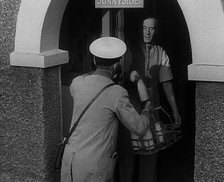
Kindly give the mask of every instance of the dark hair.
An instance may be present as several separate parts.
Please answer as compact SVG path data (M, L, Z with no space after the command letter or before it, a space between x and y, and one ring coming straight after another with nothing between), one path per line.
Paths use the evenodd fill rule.
M154 19L155 21L155 27L157 31L158 29L158 19L154 16L146 16L141 20L143 21L141 22L143 26L143 22L148 19Z
M108 67L114 64L115 64L115 63L120 61L120 57L118 58L110 59L100 58L95 56L95 62L97 67L101 66L106 67Z

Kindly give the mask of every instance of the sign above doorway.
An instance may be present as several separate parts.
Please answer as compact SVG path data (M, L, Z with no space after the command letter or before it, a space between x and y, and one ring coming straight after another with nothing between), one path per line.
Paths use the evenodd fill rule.
M144 8L144 0L95 0L95 8Z

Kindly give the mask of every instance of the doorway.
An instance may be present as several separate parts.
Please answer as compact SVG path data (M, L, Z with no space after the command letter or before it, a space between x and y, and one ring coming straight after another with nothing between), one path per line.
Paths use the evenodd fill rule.
M170 62L174 77L174 88L178 105L180 109L182 120L183 140L171 149L161 152L160 157L160 161L161 165L158 167L159 175L162 176L159 180L159 182L166 178L168 182L184 181L189 182L193 182L194 154L194 125L195 117L194 99L195 87L194 83L187 80L187 66L192 62L191 53L191 48L188 30L183 14L176 0L145 0L145 9L114 9L110 10L109 18L107 23L111 26L111 36L117 36L115 28L120 30L127 45L130 50L124 59L125 65L129 58L128 54L132 54L132 48L138 40L140 32L140 20L147 15L155 15L159 20L159 28L158 44L164 48L170 57ZM90 43L95 39L101 36L102 30L104 26L103 22L103 18L107 10L101 9L95 9L95 0L72 1L70 0L65 11L61 27L60 38L60 49L69 51L69 63L62 66L61 69L62 91L63 134L64 136L68 133L72 115L73 102L69 90L72 79L79 75L89 72L95 69L92 63L93 58L90 54L88 48ZM123 11L119 20L116 19L117 13ZM119 28L116 24L120 21Z

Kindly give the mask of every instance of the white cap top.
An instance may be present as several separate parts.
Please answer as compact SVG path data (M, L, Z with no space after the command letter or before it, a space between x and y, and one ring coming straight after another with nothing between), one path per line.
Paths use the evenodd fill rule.
M112 59L121 57L126 51L126 44L121 40L117 38L113 37L104 37L97 39L91 43L90 47L89 48L90 52L95 56L101 58L108 59Z

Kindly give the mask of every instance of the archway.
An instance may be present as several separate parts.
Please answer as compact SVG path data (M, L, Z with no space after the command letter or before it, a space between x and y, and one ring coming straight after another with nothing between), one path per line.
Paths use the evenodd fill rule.
M22 0L17 20L16 32L15 43L15 50L10 55L10 64L16 66L20 66L37 67L44 68L53 66L63 64L68 62L68 52L59 49L59 37L61 22L65 8L69 0L62 0L64 1L56 0L42 0L38 1L32 0Z
M19 13L17 24L16 36L15 45L15 51L11 55L11 59L10 61L11 65L20 66L25 66L45 68L69 62L68 61L68 52L59 49L59 42L60 28L63 15L68 2L68 0L62 0L64 1L56 0L47 0L38 1L22 0L21 7ZM35 22L32 18L35 17Z
M74 2L70 1L65 11L62 23L60 42L60 48L69 50L70 54L70 60L68 64L62 66L62 80L63 108L64 134L67 134L72 115L72 99L69 93L69 86L71 82L71 79L78 75L89 71L89 67L85 64L90 62L88 55L88 42L101 33L101 22L102 14L99 13L100 10L94 10L94 2L89 0L87 4L84 2ZM160 38L159 42L166 48L171 56L172 66L174 70L178 99L181 106L182 113L188 122L189 131L195 126L192 126L194 121L194 107L191 107L194 101L193 99L188 99L189 97L194 98L194 92L187 83L187 65L191 63L191 54L189 37L186 23L182 14L182 12L176 0L169 1L163 0L157 0L157 15L162 22L159 24L162 26L160 32ZM144 16L144 11L141 9L124 9L124 28L125 40L129 42L128 48L137 43L135 37L138 31L138 26L136 22L142 18L139 16ZM191 178L193 178L193 160L194 130L192 130L190 134L191 138L187 138L191 144L189 150L191 150L190 157ZM146 1L147 10L152 11L151 7L153 1ZM168 154L176 155L180 150L174 150ZM185 108L189 103L190 111ZM91 26L92 22L96 22L96 26ZM185 165L182 160L178 165ZM186 94L190 91L191 96ZM172 166L167 168L173 170ZM176 156L175 162L177 162L177 158ZM166 160L169 157L165 156ZM192 101L192 103L188 102ZM188 131L184 133L190 132Z

